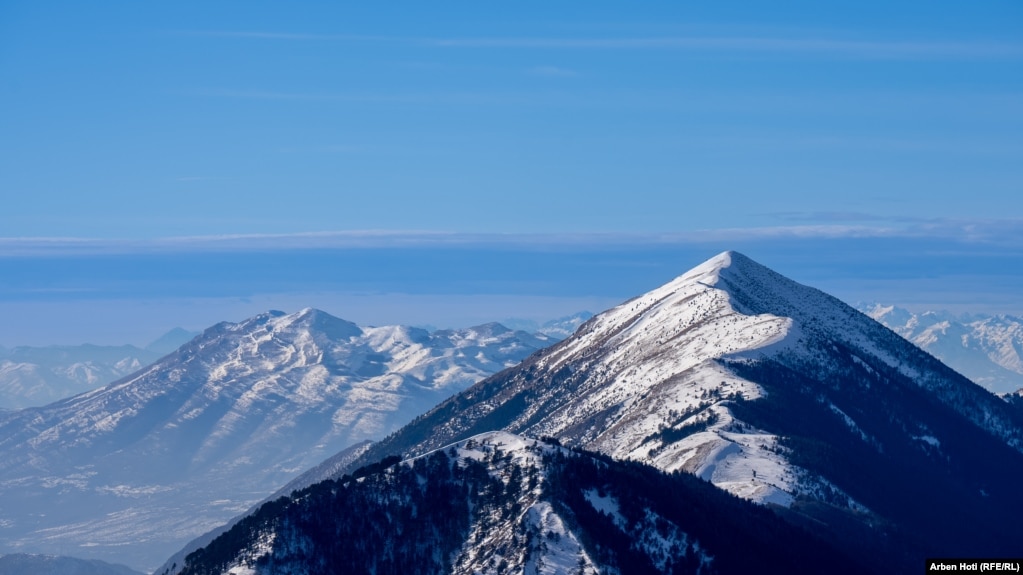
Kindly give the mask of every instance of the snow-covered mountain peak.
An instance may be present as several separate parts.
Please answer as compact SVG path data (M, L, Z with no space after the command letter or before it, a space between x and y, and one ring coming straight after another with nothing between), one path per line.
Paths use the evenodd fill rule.
M314 308L307 308L295 313L275 317L267 323L274 332L282 332L298 330L313 332L332 341L342 341L360 336L364 333L361 328L355 324Z
M683 281L681 282L701 281L710 285L715 285L720 274L724 270L732 267L733 261L737 261L740 265L745 261L750 261L745 256L733 251L725 251L707 260L701 264L692 268L667 285L671 285L676 282Z
M725 251L707 260L701 264L691 269L663 287L670 288L675 285L696 282L725 289L719 282L723 278L729 280L730 284L739 285L750 282L763 283L768 277L771 281L780 282L790 281L779 274L737 251Z
M483 324L469 328L469 331L484 337L494 337L512 331L500 323L494 322Z
M29 412L0 412L0 488L4 500L26 501L10 514L17 527L18 541L39 542L35 529L69 529L68 523L80 524L67 540L89 545L89 554L104 548L119 549L124 537L152 542L138 548L137 554L168 553L188 538L237 513L328 456L361 441L383 437L439 401L496 372L511 367L552 340L492 325L433 333L405 326L363 327L309 307L293 314L272 310L240 322L217 324L154 364L109 385ZM132 500L145 494L155 519L122 519ZM91 516L77 510L87 504L96 508ZM34 496L47 504L33 504Z
M724 252L656 289L591 318L574 335L463 391L345 463L329 461L303 480L333 479L344 484L343 472L373 483L365 468L380 469L378 462L391 461L386 473L436 469L443 479L453 473L447 461L456 457L465 471L478 462L488 468L477 476L503 482L493 492L507 492L514 484L510 461L520 458L530 467L537 444L502 433L557 440L550 443L588 450L669 472L687 471L739 497L768 505L799 523L833 531L836 541L870 541L857 552L866 551L899 530L932 547L989 549L1018 546L1019 489L1002 467L1023 470L1023 426L1008 402L992 396L876 322L825 293L790 280L736 252ZM597 483L577 494L578 510L598 510L617 525L625 498L615 498ZM470 531L471 548L509 549L513 531L498 535L492 524ZM947 504L954 521L933 522L933 501ZM544 531L557 522L548 509L538 507L534 515ZM557 573L588 567L576 551ZM539 479L536 487L581 486L578 475L569 483ZM454 573L486 572L475 559ZM393 465L395 453L416 459L409 465ZM411 488L430 484L410 477L405 481ZM973 525L996 526L980 534ZM668 572L661 563L649 572ZM333 489L328 482L313 490ZM306 548L289 542L285 549ZM444 457L443 466L428 463ZM482 558L475 550L464 557Z
M825 499L844 509L863 512L864 503L808 469L785 450L783 428L750 406L769 404L786 411L785 398L805 393L811 403L803 406L874 452L892 449L877 438L883 428L890 441L909 441L915 451L932 438L946 446L948 439L935 436L933 414L907 415L917 407L910 402L892 415L913 437L874 421L877 405L863 399L875 394L894 405L922 392L1014 448L1023 450L1023 433L996 399L960 378L934 359L838 299L787 278L737 252L723 252L661 286L590 319L575 334L513 370L487 380L437 408L418 423L416 449L434 449L445 438L497 428L520 434L560 438L566 445L598 451L615 457L648 462L665 471L688 470L739 496L759 502L789 506L801 498Z
M782 291L789 286L774 287L770 285L788 281L737 252L723 252L668 283L591 319L549 359L554 366L581 350L598 347L611 351L610 364L650 359L665 365L664 369L679 372L706 361L766 347L782 340L790 331L792 323L789 318L762 312L743 312L752 306L742 304L749 299L748 294Z

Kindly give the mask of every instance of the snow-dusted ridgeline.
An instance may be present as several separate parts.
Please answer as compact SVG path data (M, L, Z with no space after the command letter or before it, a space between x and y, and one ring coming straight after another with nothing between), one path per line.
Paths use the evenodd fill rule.
M794 282L740 254L727 251L661 287L590 319L570 338L458 394L368 450L354 466L394 453L419 454L476 433L497 429L535 437L554 437L566 444L651 464L664 471L687 470L742 498L830 521L838 514L866 531L854 537L872 537L874 526L889 522L963 549L996 548L1019 529L1003 525L1005 510L1023 503L1007 469L1023 470L1023 419L1009 405L870 318L827 294ZM922 497L945 499L955 508L951 524L930 520L914 510ZM986 518L991 530L964 532L960 527ZM851 456L861 463L846 466Z
M58 552L120 561L151 570L185 542L242 512L329 455L366 439L379 439L448 396L497 371L510 367L551 340L489 324L461 330L428 331L402 326L361 327L312 308L292 314L269 312L239 323L219 323L161 361L110 385L40 408L0 413L0 496L5 502L0 551Z

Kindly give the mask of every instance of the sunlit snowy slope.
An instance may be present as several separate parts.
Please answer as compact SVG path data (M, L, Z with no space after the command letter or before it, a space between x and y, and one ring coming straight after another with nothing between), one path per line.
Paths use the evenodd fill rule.
M828 295L792 281L736 252L717 256L663 286L592 318L572 337L451 398L369 450L360 460L363 464L390 454L416 455L469 436L496 429L538 437L551 436L565 443L621 458L649 463L664 471L689 471L744 499L772 505L792 519L811 517L840 526L843 538L862 528L878 540L860 539L867 546L913 531L927 542L906 543L909 553L957 549L961 552L998 549L1023 533L1005 509L1023 509L1023 499L1012 475L1023 470L1023 424L1018 412L872 319ZM934 501L942 501L944 516L934 517ZM984 523L967 532L963 526Z
M291 315L272 311L239 323L220 323L153 365L105 387L43 407L0 413L0 552L47 552L99 558L151 569L187 541L248 508L303 471L345 447L367 439L379 439L448 396L493 373L513 365L550 340L490 324L462 330L427 331L401 326L361 327L312 308Z

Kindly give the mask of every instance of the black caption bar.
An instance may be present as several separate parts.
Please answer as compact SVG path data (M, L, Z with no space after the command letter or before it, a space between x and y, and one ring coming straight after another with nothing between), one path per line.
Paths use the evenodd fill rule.
M1008 572L1023 573L1023 558L935 558L926 560L926 574L934 573L967 572L985 573Z

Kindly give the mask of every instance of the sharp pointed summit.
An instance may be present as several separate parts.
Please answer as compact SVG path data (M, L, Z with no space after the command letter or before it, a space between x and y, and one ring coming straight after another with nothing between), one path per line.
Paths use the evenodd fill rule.
M785 510L792 517L845 525L840 534L878 545L892 533L875 533L865 526L890 525L903 537L927 539L911 552L927 548L975 552L999 548L1023 534L1006 509L1023 508L1023 499L1005 465L1023 474L1023 420L1010 406L855 309L818 290L797 283L737 252L723 252L662 286L591 318L571 337L458 394L368 450L354 466L395 454L416 455L475 434L498 429L527 436L556 438L564 444L653 465L663 471L689 471L740 497ZM940 522L920 511L923 497L946 502L949 516ZM969 532L956 526L983 523L987 527Z

